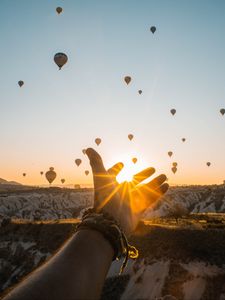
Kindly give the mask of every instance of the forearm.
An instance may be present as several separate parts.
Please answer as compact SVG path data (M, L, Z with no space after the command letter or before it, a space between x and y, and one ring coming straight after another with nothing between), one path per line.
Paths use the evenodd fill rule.
M113 254L113 249L107 240L99 233L93 230L82 230L74 235L57 254L44 265L33 273L4 298L6 300L17 300L21 299L26 300L31 299L36 300L55 299L59 300L86 299L98 299L100 296L103 284L112 260Z

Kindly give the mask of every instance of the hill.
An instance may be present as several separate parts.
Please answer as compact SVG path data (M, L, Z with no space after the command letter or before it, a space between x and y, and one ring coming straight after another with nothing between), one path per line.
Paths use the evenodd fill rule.
M131 241L139 250L140 255L137 261L130 261L125 273L121 276L117 276L121 262L114 262L108 274L104 289L102 296L102 300L115 300L120 299L124 300L151 299L180 299L195 300L206 299L221 300L225 295L225 254L224 250L225 246L225 229L208 229L186 228L178 227L170 228L166 226L147 226L141 223L135 235L131 237ZM8 287L16 283L27 274L51 256L75 230L76 223L71 220L68 222L14 222L0 228L0 267L2 276L0 284L2 293ZM165 295L170 295L170 298L166 298Z
M23 185L19 183L14 181L8 181L2 178L0 178L0 184L7 185L15 185L13 186L18 185Z
M225 186L200 186L172 187L157 205L148 210L145 217L145 222L140 225L136 233L131 239L132 243L138 247L140 254L139 259L134 262L130 260L126 272L121 276L117 276L119 269L120 262L114 262L109 272L104 288L102 300L139 300L167 299L203 300L221 300L225 298L225 214ZM93 189L40 188L22 186L22 189L12 189L5 191L0 191L0 257L0 284L2 292L15 283L51 256L74 231L77 222L82 210L93 205ZM176 223L175 219L168 217L169 213L177 204L182 205L190 214Z
M31 187L25 188L21 190L13 190L5 192L0 192L0 216L5 217L9 217L26 219L33 220L54 220L68 218L73 218L78 216L81 210L87 207L92 205L93 199L93 189L74 189L76 190L58 188L54 187L50 188L35 188Z
M29 219L30 220L51 220L78 217L81 210L92 205L93 203L93 189L70 189L53 187L49 188L40 188L21 186L13 189L0 191L0 216ZM215 213L220 212L225 212L225 185L219 185L215 186L172 187L156 206L153 207L146 212L145 218L148 219L165 216L170 212L172 208L178 204L186 208L189 213L201 213L210 212Z
M146 218L159 217L166 216L172 207L178 204L181 205L189 211L190 213L225 212L225 185L213 185L211 186L193 186L175 187L171 187L164 197L162 197L160 202L156 203L158 204L147 211Z

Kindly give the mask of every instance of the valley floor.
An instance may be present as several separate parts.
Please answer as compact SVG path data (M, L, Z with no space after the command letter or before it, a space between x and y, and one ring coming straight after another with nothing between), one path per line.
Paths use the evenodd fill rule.
M158 218L158 224L147 224L141 223L137 230L135 235L130 238L130 242L139 249L139 258L135 261L131 261L123 276L117 276L120 262L113 263L108 275L102 296L103 300L118 299L128 300L143 299L155 299L169 295L174 295L174 299L197 300L203 299L222 300L225 295L225 228L209 228L189 226L185 227L182 222L175 224L173 220L168 221L168 227L163 219L161 225ZM69 219L57 221L33 221L15 220L0 228L0 285L2 294L9 287L16 283L51 256L75 230L78 219Z

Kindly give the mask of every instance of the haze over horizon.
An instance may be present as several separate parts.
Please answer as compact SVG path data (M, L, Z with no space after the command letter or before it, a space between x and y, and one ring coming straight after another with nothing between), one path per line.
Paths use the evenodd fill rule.
M225 107L225 2L221 0L178 1L120 0L110 1L96 0L32 1L24 0L11 2L2 0L0 14L1 57L0 84L1 91L0 106L0 177L5 179L33 185L40 185L48 183L39 171L46 171L53 165L58 175L53 184L58 185L61 178L66 178L66 183L85 184L92 184L91 172L87 177L83 172L90 169L88 160L81 150L93 146L102 155L107 168L119 161L125 162L125 175L129 167L132 174L148 166L155 166L158 175L161 171L167 175L170 184L221 184L225 178L225 115L221 116L220 109ZM53 60L56 52L65 52L68 56L68 63L59 71ZM171 171L173 161L178 162L178 172L174 175ZM132 77L131 83L127 86L122 78L127 75ZM55 13L56 6L62 6L63 12L59 15ZM101 137L102 143L97 147L94 142L96 137ZM76 158L82 158L82 163L78 168L74 162ZM126 136L130 133L134 134L134 138L131 142ZM155 35L150 32L150 26L156 26ZM24 81L24 85L21 89L17 83L20 79ZM178 110L174 117L170 113L171 108ZM131 162L132 157L137 157L138 161L135 165ZM167 151L173 151L174 155L170 159ZM208 161L212 163L210 167L205 166ZM138 95L138 90L143 90L142 94ZM184 144L181 138L186 138ZM21 176L25 172L27 177Z

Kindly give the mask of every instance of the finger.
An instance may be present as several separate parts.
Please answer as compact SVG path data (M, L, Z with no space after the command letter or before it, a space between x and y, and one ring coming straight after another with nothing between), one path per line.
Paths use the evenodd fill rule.
M166 175L162 174L160 175L155 178L150 182L145 185L148 189L158 189L167 179Z
M88 148L87 150L86 148L86 153L89 159L93 174L95 175L101 173L105 173L106 171L104 167L103 162L101 157L94 149L90 148Z
M163 182L167 179L165 175L161 174L163 175L161 175L157 177L149 183L142 186L138 188L139 194L140 195L142 195L142 207L140 204L140 211L144 212L147 208L151 206L164 194L165 194L169 187L170 186L166 183Z
M155 169L151 167L149 168L148 168L138 173L133 176L133 183L136 185L143 181L149 177L153 174L155 173Z
M162 195L166 193L167 192L169 188L169 184L166 183L162 184L159 188L159 189Z
M116 177L120 172L123 168L124 166L122 162L120 162L116 164L112 167L107 170L108 174L114 177Z

